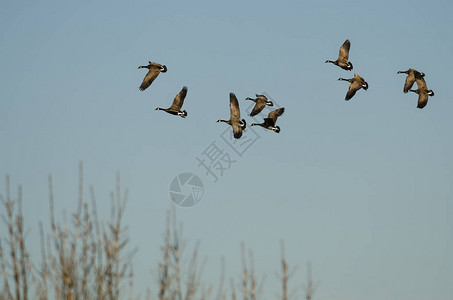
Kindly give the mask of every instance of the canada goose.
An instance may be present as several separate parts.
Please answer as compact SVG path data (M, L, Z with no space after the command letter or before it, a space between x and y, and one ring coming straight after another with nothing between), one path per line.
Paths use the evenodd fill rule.
M283 106L282 108L276 109L269 113L267 118L264 118L264 122L262 123L252 123L251 126L260 126L269 130L273 130L274 132L279 133L280 131L280 127L275 125L278 117L282 115L284 113L285 109Z
M434 96L434 92L432 90L428 90L426 83L424 79L424 74L422 73L417 73L419 72L415 73L415 79L418 87L417 90L412 90L412 89L409 91L417 93L419 95L417 107L418 108L422 109L423 108L427 105L428 100L428 96Z
M369 89L368 88L368 84L362 77L355 73L353 78L349 79L340 78L337 80L343 81L347 81L351 83L349 87L348 91L346 95L345 100L350 100L355 94L358 90L362 88L365 90Z
M246 98L246 100L251 100L255 102L256 103L251 113L250 112L250 116L254 116L258 114L263 110L266 105L271 106L273 106L273 102L268 100L268 99L265 95L261 95L255 94L256 95L256 99L253 99L249 97Z
M414 74L418 73L420 75L418 76L424 77L425 75L425 74L416 70L412 68L409 69L405 71L398 71L397 74L401 74L403 73L407 74L403 90L404 93L407 93L412 87L416 80L416 75Z
M158 76L160 72L165 73L167 70L167 66L163 65L149 61L149 64L146 66L139 66L138 69L145 68L149 69L148 73L145 76L139 88L141 92L148 88L157 77Z
M350 70L354 69L352 63L348 61L350 46L351 44L349 40L346 40L340 48L339 51L339 55L337 60L333 61L327 60L326 63L332 63L340 67L345 70Z
M170 114L177 115L182 116L180 117L184 118L188 115L187 114L186 110L181 111L181 108L184 102L185 96L186 98L188 87L184 86L181 91L177 94L173 101L172 106L166 109L158 107L157 106L156 110L162 110Z
M237 99L234 93L230 93L230 119L228 120L217 120L217 122L224 122L232 126L233 130L234 138L238 139L242 136L242 132L245 130L246 126L246 122L244 119L240 120L240 113L239 104Z

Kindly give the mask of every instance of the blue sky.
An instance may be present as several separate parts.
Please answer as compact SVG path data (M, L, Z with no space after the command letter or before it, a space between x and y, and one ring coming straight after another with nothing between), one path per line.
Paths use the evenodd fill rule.
M278 287L273 273L279 269L280 239L285 241L288 261L300 267L292 283L298 287L305 279L304 265L311 260L314 277L321 281L316 299L451 299L453 292L453 218L453 143L451 136L453 103L449 94L452 46L452 1L423 2L419 1L342 2L334 1L306 2L199 1L183 2L156 1L63 3L54 1L20 3L4 2L0 14L0 139L0 176L11 175L13 185L23 184L24 212L30 231L28 243L37 245L36 223L48 219L47 174L53 174L57 212L76 208L78 161L84 161L85 184L95 186L99 209L108 212L110 191L114 188L116 170L121 172L122 185L131 191L125 218L132 243L140 249L135 258L136 290L142 290L154 280L149 271L157 265L166 212L171 206L168 190L172 178L182 172L195 172L205 182L205 193L201 202L193 208L177 210L189 242L201 241L201 254L209 259L204 278L218 278L221 257L226 257L228 277L240 273L240 241L254 250L258 273L267 274L266 299L271 299ZM228 118L228 93L235 92L243 109L250 104L243 99L264 91L287 110L277 122L283 131L278 134L254 127L260 138L239 158L220 139L227 125L214 123L218 119ZM198 166L196 159L214 140L237 160L215 184ZM417 95L402 93L405 76L395 74L411 66L425 73L428 87L436 92L423 110L416 109ZM184 108L189 112L186 120L153 110L156 106L166 107L185 84L189 89ZM168 65L168 72L160 75L147 91L137 90L146 72L136 68L149 60ZM339 46L348 38L351 42L350 61L355 65L352 73L323 62L337 57ZM356 71L370 84L367 91L360 90L349 102L343 101L348 85L337 77L351 78ZM244 136L253 135L250 128Z

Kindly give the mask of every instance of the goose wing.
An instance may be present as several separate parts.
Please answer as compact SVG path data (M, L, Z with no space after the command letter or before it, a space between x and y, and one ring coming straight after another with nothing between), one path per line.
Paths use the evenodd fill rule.
M240 113L239 104L237 99L234 93L230 93L230 119L233 124L235 123L239 123L240 119ZM234 130L234 125L233 128Z
M251 113L250 112L250 116L254 116L258 114L264 109L266 105L266 101L259 101L259 99L257 99L256 103Z
M185 96L186 98L188 88L185 85L179 93L178 93L174 99L172 106L171 105L170 110L179 111L181 108L184 102Z
M414 74L415 73L410 72L407 76L406 78L404 87L403 92L406 93L411 89L416 80Z
M423 108L427 105L428 99L428 93L425 91L423 91L419 90L419 95L417 107L418 108L422 109Z
M339 50L339 54L338 61L343 61L341 62L347 63L349 58L349 54L350 46L351 45L349 40L346 40L340 48Z
M150 67L148 72L145 76L139 88L142 92L143 91L148 88L157 77L159 75L160 71L160 67L155 65L157 65L159 64L151 63L151 67Z
M345 98L345 100L350 100L362 86L360 82L358 81L353 81L349 86L349 88Z
M265 118L265 121L266 123L270 121L267 120L272 120L273 124L271 125L274 126L276 122L278 117L282 115L284 113L285 109L284 107L271 111L268 115L268 118Z

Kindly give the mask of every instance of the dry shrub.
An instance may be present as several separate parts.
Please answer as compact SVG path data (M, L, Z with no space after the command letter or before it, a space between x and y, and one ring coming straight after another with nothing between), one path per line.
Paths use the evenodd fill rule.
M132 259L137 249L129 250L127 230L122 223L124 211L129 192L121 190L119 173L117 174L115 191L111 193L111 218L107 221L101 221L98 216L94 188L90 186L90 203L83 200L83 164L79 164L79 185L77 209L68 219L64 213L62 221L55 218L52 176L48 176L50 219L50 234L46 234L43 224L39 224L41 260L36 266L31 262L29 252L26 246L22 208L22 186L18 187L16 200L11 197L9 176L6 177L5 199L0 193L0 200L2 208L2 224L6 226L6 230L0 229L0 300L54 299L73 300L98 300L134 299L133 285L134 279ZM157 286L154 291L147 289L146 299L172 300L217 299L234 299L254 300L262 298L265 276L256 275L252 249L247 251L243 242L241 246L242 271L238 277L229 279L229 289L224 290L225 272L225 261L221 260L221 273L217 291L214 297L212 285L203 285L202 276L207 260L199 258L199 242L195 246L187 261L184 257L186 245L182 236L182 226L177 226L175 208L168 215L161 255L155 274ZM277 276L281 283L282 289L277 298L286 300L295 298L295 289L289 290L289 282L296 269L290 269L285 257L283 241L281 247L281 269ZM310 300L318 285L313 285L311 278L311 266L308 265L308 282L305 288L305 299Z

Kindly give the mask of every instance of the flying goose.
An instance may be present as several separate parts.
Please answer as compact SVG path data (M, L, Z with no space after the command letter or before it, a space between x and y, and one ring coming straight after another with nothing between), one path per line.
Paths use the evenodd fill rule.
M324 63L332 63L340 67L345 70L350 70L354 69L352 63L348 61L350 46L351 44L349 40L346 40L340 48L339 51L339 55L337 60L335 61L328 60Z
M283 106L282 108L276 109L269 113L267 118L264 118L264 122L262 123L252 123L251 126L260 126L269 130L272 130L279 134L280 130L280 127L275 125L278 117L282 115L284 113L285 109Z
M271 106L273 106L273 102L268 100L268 99L265 95L261 95L255 94L256 95L256 99L253 99L249 97L246 98L246 100L251 100L255 102L256 103L251 113L250 112L250 116L254 116L258 114L264 109L266 105Z
M158 76L160 72L165 73L167 70L167 66L163 65L149 61L149 64L146 66L139 66L138 69L146 68L150 70L148 72L145 76L139 88L141 92L148 88L157 77Z
M403 90L404 93L407 93L412 87L416 80L416 76L417 72L419 74L418 76L424 77L425 75L425 74L416 70L412 68L409 69L405 71L398 71L397 74L401 74L403 73L407 74Z
M184 86L181 91L177 94L173 101L172 106L166 109L158 107L157 106L156 110L162 110L170 114L174 115L178 115L184 118L188 115L187 114L186 110L181 111L181 108L184 102L185 96L186 98L188 87Z
M232 126L233 130L234 138L238 139L242 136L242 132L245 130L246 126L246 122L244 119L240 120L240 113L239 104L237 99L234 93L230 93L230 119L228 120L217 120L217 122L224 122Z
M346 95L345 100L350 100L355 94L358 90L362 88L365 90L369 89L368 88L368 84L362 77L355 73L353 78L349 79L340 78L337 80L343 81L347 81L351 83L349 87L348 91Z
M419 95L417 107L418 108L422 109L423 108L427 105L428 100L428 96L434 96L434 92L432 90L428 90L426 83L424 79L424 74L422 73L417 72L416 74L415 72L415 79L418 87L417 90L412 90L412 89L409 91L417 93Z

